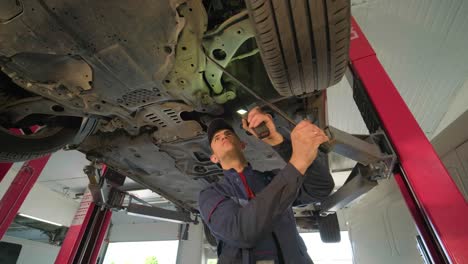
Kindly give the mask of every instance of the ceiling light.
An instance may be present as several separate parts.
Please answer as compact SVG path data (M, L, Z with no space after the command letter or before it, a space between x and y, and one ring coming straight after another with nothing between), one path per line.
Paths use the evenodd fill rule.
M241 115L243 115L247 113L247 111L243 109L239 109L238 111L237 109L237 113Z
M19 215L24 217L28 218L42 222L48 223L54 225L58 226L60 227L64 225L57 223L49 221L35 217L28 215L20 213Z

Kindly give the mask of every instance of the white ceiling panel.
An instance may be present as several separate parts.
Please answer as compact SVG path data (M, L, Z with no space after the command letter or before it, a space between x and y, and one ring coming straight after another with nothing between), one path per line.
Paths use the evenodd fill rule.
M51 156L47 164L41 174L38 180L41 184L58 193L62 194L66 197L70 198L74 198L75 194L84 192L89 182L87 177L83 170L84 167L89 164L89 162L83 153L76 151L58 151Z
M354 102L352 90L346 78L343 78L338 84L326 90L327 96L327 105L328 109L327 116L329 125L344 131L355 134L367 134L369 133L357 107L356 103Z
M356 19L374 48L378 57L425 133L429 136L433 133L468 76L468 1L458 0L447 1L433 0L373 0L366 1L358 0L353 2L352 13ZM343 108L329 108L330 111L335 111L347 114ZM354 118L340 117L347 120Z
M81 178L71 179L57 180L45 181L41 182L42 185L47 187L52 190L65 195L66 196L74 197L75 194L79 194L84 193L85 190L88 185L89 181L88 178L83 177Z
M86 156L82 153L77 151L58 151L52 155L43 171L40 176L38 180L40 182L49 182L54 180L77 179L83 178L87 178L86 174L83 172L83 168L91 163L84 157Z

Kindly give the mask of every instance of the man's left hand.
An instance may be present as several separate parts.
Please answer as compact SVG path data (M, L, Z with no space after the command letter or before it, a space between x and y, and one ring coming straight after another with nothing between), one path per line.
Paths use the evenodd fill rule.
M245 119L242 119L242 125L245 130L256 136L257 136L253 130L253 128L258 127L263 121L265 124L270 131L270 135L262 140L266 143L272 146L282 143L284 139L282 135L278 132L274 123L271 115L263 112L260 107L256 107L249 111L247 118L247 122Z

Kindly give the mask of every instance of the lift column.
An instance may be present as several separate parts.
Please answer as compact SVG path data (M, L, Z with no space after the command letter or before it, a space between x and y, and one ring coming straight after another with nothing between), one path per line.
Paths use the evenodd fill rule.
M371 133L378 126L383 128L396 153L399 163L394 175L423 240L426 252L432 263L468 263L468 205L464 198L415 119L377 58L375 53L365 36L353 17L351 31L350 58L351 70L354 78L353 85L353 92L355 100L360 100L357 104Z
M51 155L48 155L43 157L25 162L19 171L0 201L0 238L1 240L17 214L20 208L48 161ZM0 163L0 179L3 179L6 174L12 166L12 163Z
M55 262L57 264L77 264L82 263L93 264L97 262L97 258L106 234L109 228L112 214L111 210L107 208L97 206L93 201L93 197L88 188L83 197L78 210L69 229ZM106 170L105 166L102 170L105 178Z

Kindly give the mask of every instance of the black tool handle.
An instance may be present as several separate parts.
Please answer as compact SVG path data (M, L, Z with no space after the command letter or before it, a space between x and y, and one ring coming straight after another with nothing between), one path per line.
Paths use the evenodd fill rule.
M269 136L270 134L270 132L268 128L265 123L266 122L262 122L260 125L254 128L253 129L255 133L258 137L258 138L263 139Z
M270 132L265 122L262 122L261 124L256 127L252 129L255 134L259 139L263 139L269 136L270 134ZM247 120L247 114L245 114L241 116L247 123L247 127L249 124Z

